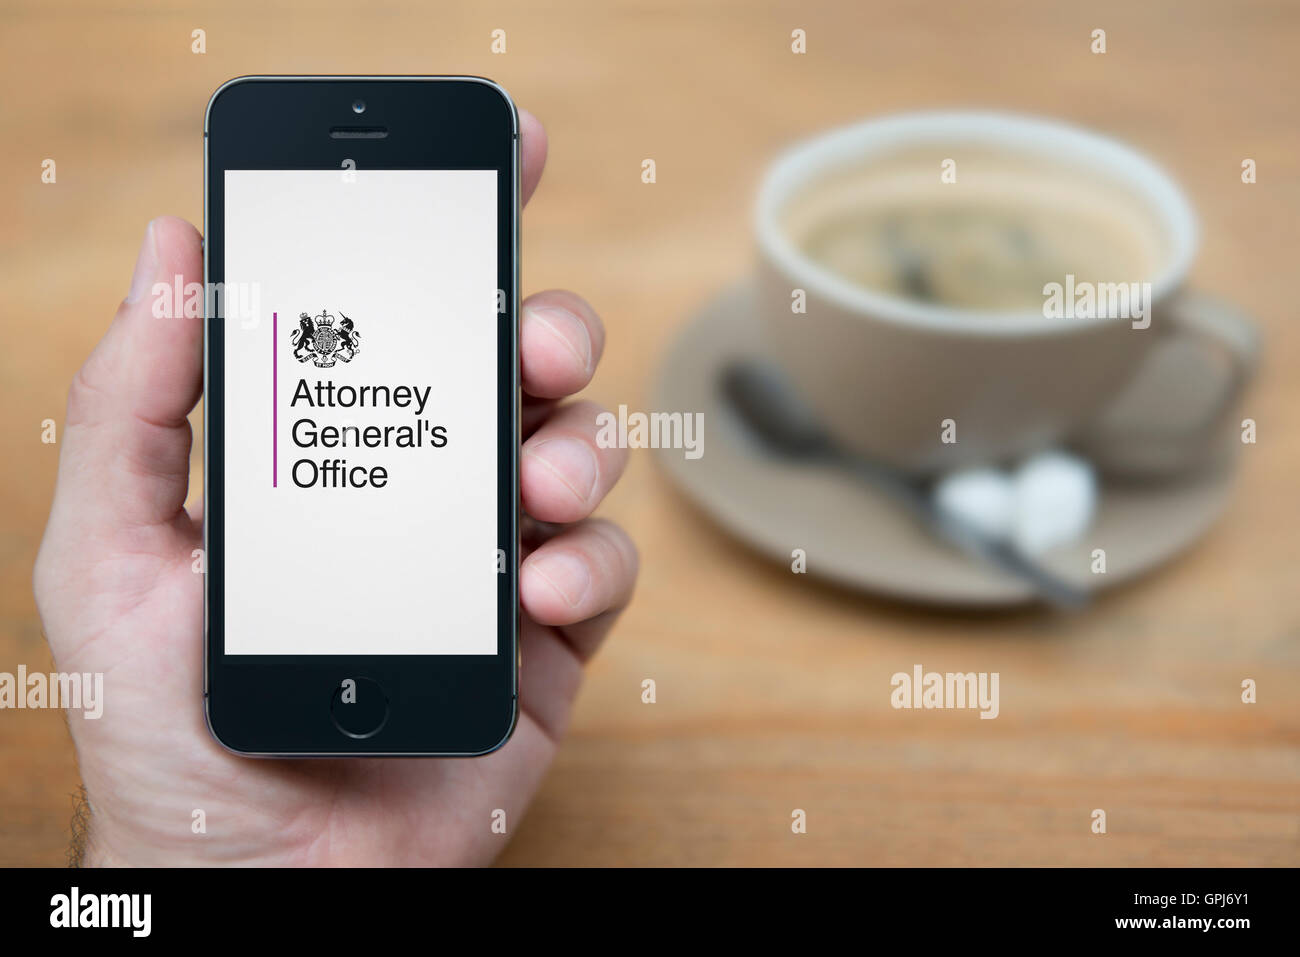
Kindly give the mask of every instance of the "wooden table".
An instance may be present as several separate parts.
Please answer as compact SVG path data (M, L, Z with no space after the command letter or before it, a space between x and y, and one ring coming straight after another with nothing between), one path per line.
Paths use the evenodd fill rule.
M144 222L166 211L202 221L202 112L209 93L227 77L248 73L472 73L494 76L549 126L552 155L542 187L524 219L525 289L577 288L603 311L610 339L591 397L644 409L657 358L702 299L751 268L750 204L761 169L781 145L833 124L920 106L989 106L1057 115L1116 134L1155 155L1183 181L1203 216L1204 242L1194 281L1252 310L1267 335L1267 363L1245 411L1260 423L1227 514L1193 552L1079 617L1057 622L1032 613L960 615L900 607L830 588L750 555L687 505L641 450L602 512L625 523L642 546L643 576L635 603L590 671L568 742L502 861L509 864L1295 865L1300 862L1300 590L1296 586L1300 333L1293 308L1300 169L1295 61L1300 9L1290 2L1210 3L801 3L527 4L341 3L162 5L128 0L118 4L10 2L2 15L0 274L6 347L0 354L4 524L0 547L0 671L50 664L30 593L30 571L50 498L57 448L39 443L40 420L61 417L67 382L124 295ZM77 769L61 714L0 712L0 863L61 863ZM888 676L919 661L928 669L1001 672L1001 717L981 722L970 713L892 711ZM57 159L58 184L40 184L41 160ZM1107 809L1108 834L1090 833L1091 809ZM1244 157L1258 161L1258 184L1239 182ZM1259 703L1240 703L1240 682L1258 681ZM793 808L807 810L808 834L791 834ZM807 55L789 52L794 28L807 30ZM1106 29L1108 53L1090 53L1092 29ZM658 703L640 703L644 677L658 682ZM507 30L507 54L489 52L494 28ZM656 159L657 184L640 182L642 159ZM191 30L206 29L206 54L191 53Z

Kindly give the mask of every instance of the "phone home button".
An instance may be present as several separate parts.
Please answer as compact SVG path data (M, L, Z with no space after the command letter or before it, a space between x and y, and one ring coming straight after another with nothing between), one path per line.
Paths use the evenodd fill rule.
M346 678L334 691L330 706L332 721L342 733L354 739L364 739L373 736L383 728L389 716L388 700L378 682L364 678Z

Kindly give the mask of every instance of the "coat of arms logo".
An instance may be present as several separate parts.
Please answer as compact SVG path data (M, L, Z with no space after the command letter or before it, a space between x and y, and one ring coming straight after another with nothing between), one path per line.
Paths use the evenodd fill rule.
M336 325L335 315L323 311L314 317L305 312L299 314L299 329L292 331L293 357L301 363L311 360L316 367L325 368L333 367L337 361L350 362L359 352L360 333L356 331L353 320L341 313Z

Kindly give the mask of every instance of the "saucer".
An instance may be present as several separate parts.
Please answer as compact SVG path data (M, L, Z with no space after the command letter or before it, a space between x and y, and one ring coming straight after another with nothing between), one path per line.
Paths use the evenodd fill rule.
M937 539L900 510L888 495L836 468L790 462L765 451L723 401L717 386L723 369L733 360L765 357L761 329L753 317L755 294L752 281L746 280L724 291L698 313L673 342L652 386L652 410L703 412L703 455L689 460L681 449L657 449L658 463L686 496L730 533L788 567L795 549L804 550L808 574L897 599L957 606L1012 606L1037 600L1031 588L1013 576L974 560ZM1169 482L1141 484L1100 478L1096 515L1082 539L1039 556L1043 565L1064 579L1092 592L1124 583L1168 561L1199 538L1226 507L1235 458L1231 450L1204 467ZM1093 550L1105 549L1105 573L1093 573ZM1238 445L1232 421L1225 421L1224 448Z

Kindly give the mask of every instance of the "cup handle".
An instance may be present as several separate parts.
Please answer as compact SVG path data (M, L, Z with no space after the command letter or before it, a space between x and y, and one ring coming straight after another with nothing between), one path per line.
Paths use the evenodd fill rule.
M1077 436L1073 444L1107 474L1128 478L1158 478L1184 469L1214 452L1213 434L1237 402L1257 368L1260 350L1259 338L1253 323L1236 307L1200 292L1184 291L1159 306L1153 328L1137 335L1155 334L1163 339L1186 338L1198 349L1212 350L1228 359L1227 375L1207 413L1198 414L1195 421L1180 423L1140 424L1142 419L1122 425L1103 416ZM1134 405L1121 403L1110 410L1123 420L1133 411ZM1134 381L1141 382L1149 367L1140 368Z
M1162 308L1166 322L1157 323L1157 331L1164 336L1189 336L1212 348L1219 348L1231 362L1228 379L1208 416L1184 430L1178 430L1172 437L1191 439L1202 436L1220 422L1225 414L1233 408L1257 369L1260 349L1259 336L1254 323L1237 307L1213 296L1192 290L1184 290ZM1163 437L1171 437L1170 433L1164 432Z

